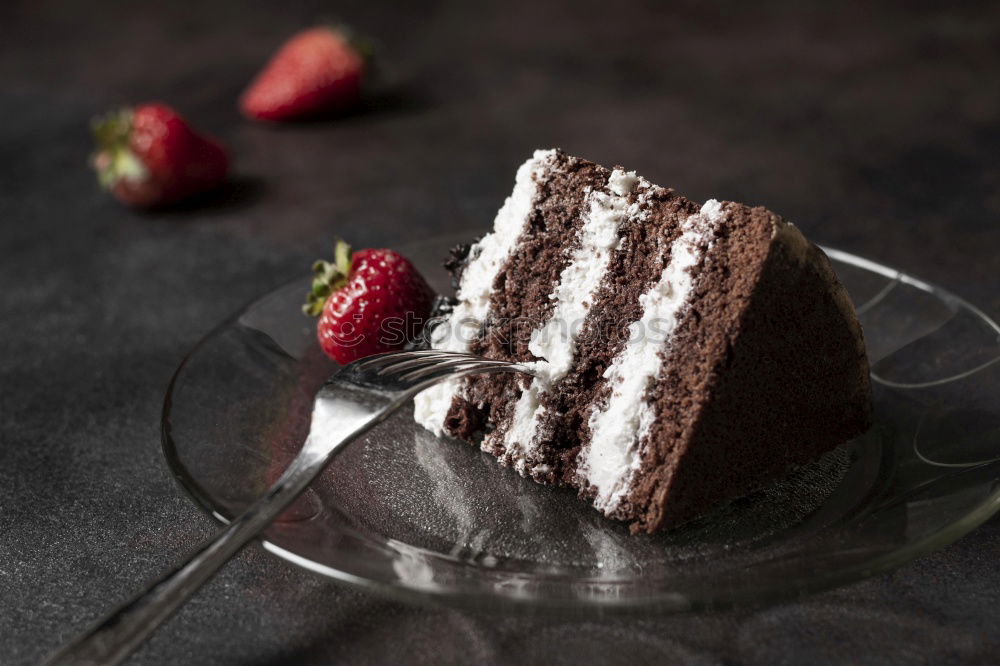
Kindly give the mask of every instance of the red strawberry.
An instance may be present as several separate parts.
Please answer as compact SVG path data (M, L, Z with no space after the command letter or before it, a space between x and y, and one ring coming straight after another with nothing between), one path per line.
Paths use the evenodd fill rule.
M360 96L362 80L367 70L366 62L370 49L343 28L317 27L297 33L282 46L241 96L240 107L244 115L252 119L278 121L302 118L345 109L355 104Z
M98 149L93 158L93 166L98 171L99 182L125 204L138 207L149 207L173 204L190 197L216 188L224 182L228 169L228 157L224 149L215 139L199 134L175 111L164 104L152 103L118 111L94 121L93 130Z
M342 364L373 354L402 348L407 341L416 338L429 314L435 293L412 264L396 252L386 249L365 249L352 254L350 246L341 240L336 243L334 263L319 261L314 264L315 275L311 292L303 309L308 315L320 315L317 332L321 348L330 358Z

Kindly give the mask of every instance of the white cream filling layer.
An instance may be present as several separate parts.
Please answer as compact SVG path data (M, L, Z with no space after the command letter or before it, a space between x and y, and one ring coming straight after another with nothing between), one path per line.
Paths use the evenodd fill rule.
M722 216L721 203L711 199L702 208L700 213L689 216L682 224L682 233L671 245L670 260L656 284L639 298L644 313L640 319L630 325L628 343L603 374L611 387L611 394L603 408L594 408L588 419L591 435L590 443L580 452L578 471L584 486L596 487L595 507L607 513L615 510L630 488L633 475L641 462L638 447L649 431L655 417L652 407L644 400L647 390L659 377L662 364L660 352L669 346L693 287L693 280L690 270L703 259L705 241Z
M458 303L448 320L438 325L432 333L431 346L437 349L460 352L467 351L487 317L493 282L526 227L540 185L551 167L556 154L555 150L539 150L518 169L514 188L495 218L493 230L472 247L470 254L471 259L463 271L460 289L457 294ZM459 385L458 380L449 380L423 391L415 397L415 421L439 436L443 431L443 423Z
M586 195L587 215L576 237L579 242L549 298L554 304L551 318L543 325L533 331L528 347L530 352L541 360L533 365L535 376L516 403L512 420L504 435L505 450L516 459L515 466L523 472L525 463L524 457L537 447L536 431L546 411L540 397L564 377L572 366L578 336L598 290L606 275L612 254L619 244L619 227L631 215L638 215L639 204L628 205L628 197L639 181L635 173L616 170L609 177L608 188L612 194L594 190Z

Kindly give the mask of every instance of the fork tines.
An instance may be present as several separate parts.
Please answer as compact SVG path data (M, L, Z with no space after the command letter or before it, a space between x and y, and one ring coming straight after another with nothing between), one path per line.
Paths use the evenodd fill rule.
M358 369L371 370L384 367L390 364L403 361L434 358L439 357L452 358L458 355L458 353L432 349L430 350L406 351L382 353L374 355L356 362ZM461 354L464 356L471 356L467 354Z
M471 354L438 350L421 350L380 354L358 362L358 369L374 372L380 376L395 375L401 380L408 381L422 378L431 374L447 370L462 370L474 367L484 369L489 369L513 366L514 364L508 362L482 358Z

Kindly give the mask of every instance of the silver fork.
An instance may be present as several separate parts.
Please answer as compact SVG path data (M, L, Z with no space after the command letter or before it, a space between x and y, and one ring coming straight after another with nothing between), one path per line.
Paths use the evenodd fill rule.
M146 589L108 614L88 631L68 644L45 663L50 665L119 664L242 547L266 528L295 498L299 496L345 446L383 421L419 392L443 380L481 373L531 373L528 369L519 365L466 354L429 350L380 354L350 363L331 376L317 394L309 435L297 457L265 494L217 535L198 548L188 559L148 585Z

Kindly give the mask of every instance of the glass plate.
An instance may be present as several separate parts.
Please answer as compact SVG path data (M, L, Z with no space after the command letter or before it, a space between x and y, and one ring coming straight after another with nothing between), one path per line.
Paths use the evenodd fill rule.
M828 249L837 271L855 301L864 329L873 371L876 424L868 434L832 452L770 488L717 510L714 514L665 534L630 536L626 525L604 518L568 490L535 485L467 443L437 438L415 425L408 408L346 450L264 536L264 548L311 571L397 597L475 608L561 609L587 612L626 609L673 611L763 604L871 576L950 543L983 522L1000 507L1000 405L1000 329L983 312L940 288L865 259ZM163 448L172 472L197 503L223 522L241 511L263 491L293 457L305 435L314 392L336 367L322 355L314 339L314 323L299 312L309 279L305 276L259 299L204 338L179 367L169 387L163 414ZM427 241L403 249L440 292L448 289L447 277L439 265L449 246L473 235Z

